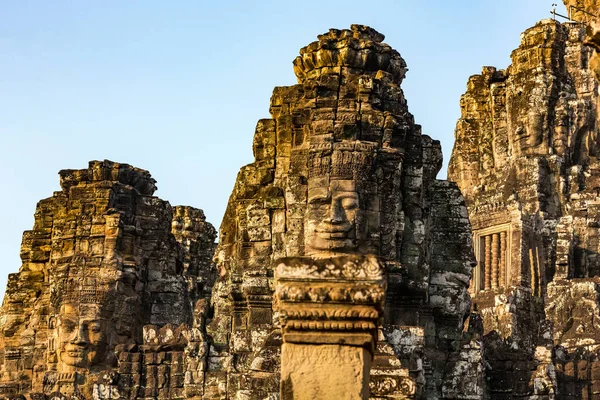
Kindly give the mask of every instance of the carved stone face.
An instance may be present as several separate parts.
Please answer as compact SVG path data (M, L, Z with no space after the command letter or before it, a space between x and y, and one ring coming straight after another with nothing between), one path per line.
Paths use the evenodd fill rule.
M529 154L536 153L536 150L539 150L539 146L543 143L543 134L544 116L538 113L531 112L527 116L527 120L517 127L513 136L513 150L517 156L524 154Z
M59 362L66 366L86 368L101 362L105 357L108 346L108 321L100 316L99 306L93 305L81 305L70 303L66 303L61 306L58 328L58 352Z
M364 194L359 194L359 182L349 179L330 179L326 178L310 178L308 185L308 202L304 225L305 233L305 250L307 255L330 255L334 253L369 253L372 248L370 241L370 234L379 228L379 222L377 217L370 214L367 205L376 202L375 199L366 199Z

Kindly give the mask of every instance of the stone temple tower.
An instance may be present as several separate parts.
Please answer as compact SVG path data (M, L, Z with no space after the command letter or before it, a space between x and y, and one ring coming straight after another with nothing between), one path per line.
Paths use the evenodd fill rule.
M328 398L335 389L342 398L386 397L437 398L456 389L444 384L456 371L452 368L461 346L463 324L470 307L467 289L474 260L467 212L456 185L435 179L442 162L440 143L424 135L409 111L401 87L407 68L399 53L383 42L384 36L367 26L354 25L348 30L331 30L301 50L293 65L299 84L275 89L271 101L271 118L258 121L253 146L255 161L240 170L221 228L221 240L215 254L220 276L213 291L214 317L207 330L213 341L205 377L205 395L226 390L262 399L281 391L282 398L301 398L297 393L306 393L307 398Z
M21 249L22 265L18 273L10 275L0 317L0 399L128 398L131 391L137 396L138 390L129 388L136 379L151 382L150 367L139 364L140 358L153 356L151 342L145 339L149 327L186 325L192 326L197 303L205 302L211 288L214 266L211 261L216 231L205 219L202 211L188 207L175 207L153 195L156 182L147 171L127 165L106 161L92 161L86 169L60 171L61 190L37 204L33 229L24 233Z

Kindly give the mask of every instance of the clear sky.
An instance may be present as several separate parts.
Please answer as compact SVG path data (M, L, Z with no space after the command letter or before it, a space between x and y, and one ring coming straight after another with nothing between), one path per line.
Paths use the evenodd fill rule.
M149 170L158 182L157 195L175 205L183 204L203 208L209 220L218 228L239 167L252 161L251 144L256 121L267 116L272 87L296 84L291 64L299 49L330 28L348 28L353 23L369 25L387 36L385 41L401 53L410 68L403 85L410 109L425 133L442 142L446 166L451 151L454 127L459 114L459 100L469 76L480 72L484 64L507 68L511 51L518 46L521 32L550 15L552 0L472 0L286 1L118 0L92 1L3 0L0 4L0 167L3 172L0 200L0 295L4 292L7 275L20 269L19 250L22 232L32 227L36 202L58 190L58 170L86 168L89 160L106 159L130 164ZM439 177L446 176L445 166ZM557 11L565 12L561 3Z

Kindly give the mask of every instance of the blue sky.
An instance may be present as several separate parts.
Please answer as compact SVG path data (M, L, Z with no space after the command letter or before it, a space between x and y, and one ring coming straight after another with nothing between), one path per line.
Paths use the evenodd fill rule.
M296 84L291 65L299 49L330 28L347 28L353 23L368 24L387 36L385 41L402 54L410 69L403 85L411 112L425 133L442 142L446 166L451 151L454 127L459 114L459 97L465 90L468 77L479 72L484 64L507 68L511 51L518 46L521 32L550 15L551 0L375 1L206 1L105 0L101 2L7 0L0 3L0 168L3 178L0 205L0 294L4 290L8 273L18 271L20 261L18 256L22 232L32 227L36 202L59 189L57 171L67 168L85 168L90 159L108 159L148 169L159 183L157 195L174 205L185 204L204 209L209 220L218 228L239 167L252 161L251 144L256 120L267 117L272 87ZM445 167L438 177L445 178Z

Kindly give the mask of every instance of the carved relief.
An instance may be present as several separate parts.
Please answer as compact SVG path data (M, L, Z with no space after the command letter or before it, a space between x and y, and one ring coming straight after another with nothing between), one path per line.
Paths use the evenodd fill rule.
M75 367L88 368L105 360L106 354L108 347L109 335L108 331L110 324L106 319L100 316L100 306L93 304L64 303L61 308L59 316L58 335L57 341L59 345L57 350L58 360L65 367Z
M92 161L87 169L60 171L62 191L39 203L36 211L34 230L24 234L21 270L13 278L4 298L2 315L20 314L20 318L0 318L2 336L0 342L4 357L0 363L0 397L24 395L37 399L56 399L126 398L137 391L147 371L141 368L139 346L143 346L142 326L154 320L192 323L192 301L203 294L198 289L198 273L212 266L211 261L215 229L205 223L203 213L190 208L175 208L192 229L175 227L178 234L171 234L171 205L151 195L156 188L149 173L125 164ZM197 344L196 335L191 334L185 339ZM202 280L212 286L209 273ZM185 271L180 265L189 266Z
M315 331L349 331L348 336L354 331L366 331L374 335L383 307L386 283L384 268L375 257L346 257L337 259L331 258L321 260L307 258L283 260L279 262L276 272L276 303L284 334L284 341L288 332L308 330ZM323 335L322 339L327 343L327 338ZM373 336L371 345L377 340ZM349 273L352 269L358 273Z
M485 367L483 373L488 384L480 387L483 396L490 399L503 398L508 394L530 398L593 397L599 381L591 371L598 358L598 238L597 183L599 179L597 154L599 57L600 43L597 22L585 27L598 13L598 2L585 0L565 1L569 14L576 22L544 19L521 34L521 44L511 54L512 63L505 71L485 66L481 74L470 78L467 90L461 100L462 115L456 130L456 140L449 169L449 178L457 181L466 199L470 218L475 229L474 236L478 265L472 285L474 310L483 323L480 353Z

